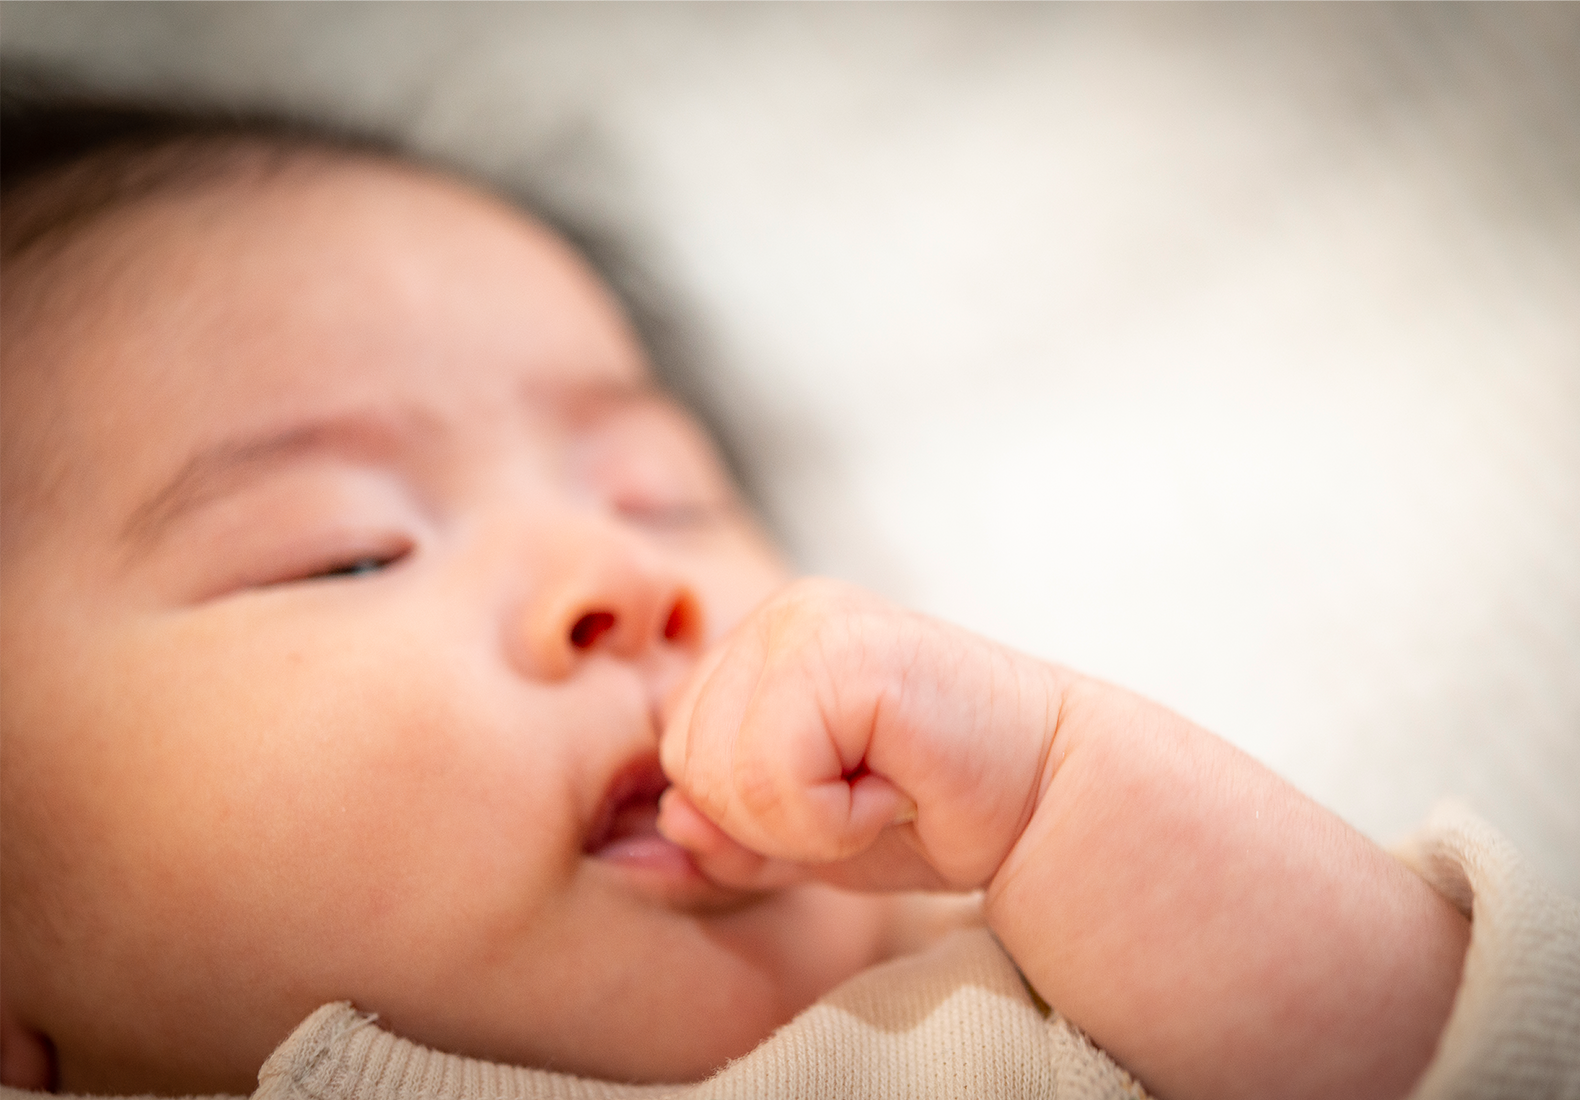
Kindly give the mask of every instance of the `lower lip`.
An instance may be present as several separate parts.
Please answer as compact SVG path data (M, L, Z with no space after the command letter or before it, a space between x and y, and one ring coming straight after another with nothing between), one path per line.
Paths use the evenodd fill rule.
M660 835L654 834L641 834L616 839L593 853L595 858L639 870L650 871L672 876L702 880L700 873L688 852Z
M655 833L640 833L611 841L589 855L595 863L614 868L626 885L665 904L702 912L716 913L729 912L751 903L760 896L756 892L736 890L713 882L702 873L686 850Z

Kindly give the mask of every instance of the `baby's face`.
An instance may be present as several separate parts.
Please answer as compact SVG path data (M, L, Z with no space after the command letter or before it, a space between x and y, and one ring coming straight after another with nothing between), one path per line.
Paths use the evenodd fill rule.
M506 209L453 183L373 162L306 160L260 180L211 183L116 210L54 251L25 254L7 273L4 323L3 732L3 965L7 1009L56 1044L63 1089L246 1090L266 1053L321 1002L349 998L397 1032L441 1048L523 1064L629 1079L691 1079L735 1055L876 953L885 909L819 888L748 897L714 887L652 829L662 702L707 644L784 579L780 563L740 507L706 437L650 384L639 348L602 288L558 241Z

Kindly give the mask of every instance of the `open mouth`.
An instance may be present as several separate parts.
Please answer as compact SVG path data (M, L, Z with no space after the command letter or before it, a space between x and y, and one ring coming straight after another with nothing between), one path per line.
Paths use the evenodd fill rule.
M634 762L617 773L610 785L583 849L594 858L695 874L689 854L660 835L656 826L659 798L669 785L656 758L646 758Z
M665 902L701 912L726 913L753 904L767 895L760 891L745 891L713 882L701 871L688 851L662 836L656 827L659 798L670 785L655 756L650 755L630 762L613 776L583 847L586 856L607 867L618 868L624 883Z

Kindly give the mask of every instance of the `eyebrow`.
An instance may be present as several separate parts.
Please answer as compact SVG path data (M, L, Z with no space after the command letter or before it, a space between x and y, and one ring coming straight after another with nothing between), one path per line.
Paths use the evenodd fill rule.
M363 412L288 425L256 435L224 440L201 448L184 462L174 475L131 512L121 538L136 553L147 549L175 520L228 492L271 471L317 455L339 455L347 458L375 460L392 455L420 429L421 420L413 416Z
M574 422L589 419L611 409L649 402L675 400L671 394L652 379L644 377L636 380L604 380L573 385L558 383L524 383L518 393L525 405L538 407L551 407Z

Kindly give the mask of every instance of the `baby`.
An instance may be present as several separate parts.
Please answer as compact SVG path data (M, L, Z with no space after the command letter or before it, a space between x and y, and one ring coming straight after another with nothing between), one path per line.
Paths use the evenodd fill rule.
M692 1082L739 1056L854 974L919 945L940 920L926 891L981 892L980 915L1031 988L1158 1097L1402 1096L1428 1065L1454 1002L1469 933L1466 917L1413 872L1224 742L1140 698L829 581L792 582L694 420L656 385L623 310L566 241L509 205L445 174L360 148L244 126L127 130L29 165L5 153L3 316L3 1068L5 1084L88 1093L250 1092L268 1054L320 1005L345 999L413 1042L469 1056L617 1081Z

